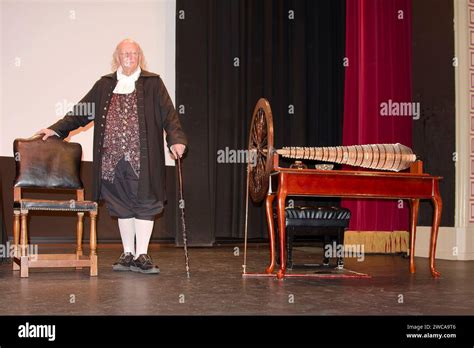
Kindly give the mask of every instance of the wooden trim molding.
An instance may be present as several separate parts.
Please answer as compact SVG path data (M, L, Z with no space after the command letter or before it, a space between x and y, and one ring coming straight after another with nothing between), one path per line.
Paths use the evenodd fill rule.
M450 231L453 235L443 243L441 238L440 248L446 251L440 253L440 258L463 260L474 259L474 239L472 235L474 228L474 0L453 0L454 11L455 55L453 59L453 65L455 76L455 82L456 96L455 100L456 138L456 180L455 187L456 191L455 206L455 226ZM419 256L423 256L421 249Z

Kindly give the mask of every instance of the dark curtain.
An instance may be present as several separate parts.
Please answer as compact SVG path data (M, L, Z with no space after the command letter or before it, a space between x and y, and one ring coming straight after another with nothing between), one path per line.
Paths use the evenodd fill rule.
M186 213L191 245L210 244L217 240L243 238L245 210L245 165L241 163L217 163L218 150L242 150L247 148L248 129L253 109L258 99L263 96L269 100L273 111L276 149L283 146L325 146L341 144L342 132L345 32L345 1L339 0L316 1L312 0L286 1L262 0L177 0L177 63L177 107L181 109L183 124L189 138L189 153L184 162ZM249 212L249 238L267 238L264 210L261 204L252 203Z
M456 150L455 89L455 68L446 62L452 62L455 52L455 39L453 22L454 14L453 0L414 0L413 5L413 64L412 68L413 80L413 99L421 104L421 118L413 123L413 140L414 152L422 159L425 173L444 177L440 184L440 190L443 201L443 208L440 225L453 227L455 222L455 163L452 158ZM433 207L430 201L421 201L419 213L419 226L432 226Z

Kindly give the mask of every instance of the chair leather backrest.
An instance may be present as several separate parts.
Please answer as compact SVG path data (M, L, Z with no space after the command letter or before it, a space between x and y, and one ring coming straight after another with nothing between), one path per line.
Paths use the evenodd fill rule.
M82 148L80 144L66 142L55 136L51 136L46 140L42 140L43 134L26 139L14 139L14 155L16 166L16 176L14 184L15 187L46 188L79 189L83 189L83 184L80 178L80 169L82 152Z

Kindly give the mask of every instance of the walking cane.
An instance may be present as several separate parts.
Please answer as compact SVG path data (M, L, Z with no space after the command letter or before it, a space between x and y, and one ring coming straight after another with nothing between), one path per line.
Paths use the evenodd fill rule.
M190 277L189 258L187 246L187 240L185 220L185 208L183 190L183 183L182 168L181 159L179 156L177 159L178 168L179 190L179 207L181 211L181 221L183 237L183 241L185 257L185 263L187 278L191 278Z

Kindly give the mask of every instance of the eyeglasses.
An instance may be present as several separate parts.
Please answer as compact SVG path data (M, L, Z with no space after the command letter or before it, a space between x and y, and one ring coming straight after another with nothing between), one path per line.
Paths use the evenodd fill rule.
M125 52L118 54L122 57L126 57L129 56L138 57L139 53L137 52Z

